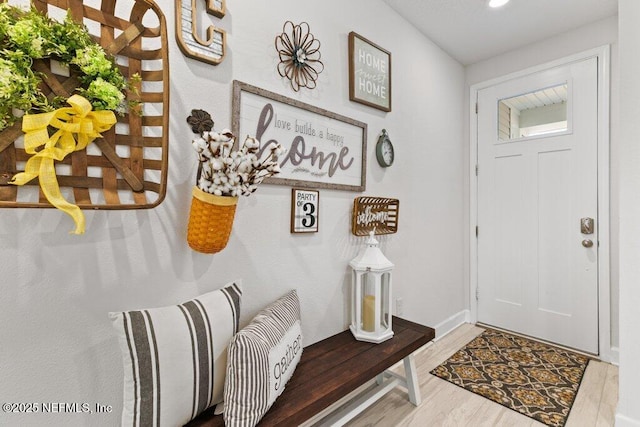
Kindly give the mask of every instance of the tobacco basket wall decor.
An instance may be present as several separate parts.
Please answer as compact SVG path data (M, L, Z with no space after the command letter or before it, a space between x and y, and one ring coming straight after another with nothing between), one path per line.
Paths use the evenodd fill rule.
M58 183L66 199L84 209L135 209L155 207L163 201L166 190L168 154L169 68L165 16L152 0L102 0L98 9L78 0L34 0L33 4L40 12L61 17L68 9L77 22L84 22L94 39L110 54L114 56L123 75L128 79L138 73L142 81L136 84L143 113L118 116L118 123L84 150L75 152L55 164ZM0 207L20 207L35 208L52 207L40 190L39 196L34 186L40 185L37 178L23 186L8 185L11 178L22 169L29 156L25 151L22 141L22 124L20 120L0 133ZM69 97L80 84L75 76L55 75L48 61L42 61L37 70L46 76L42 89L46 95Z

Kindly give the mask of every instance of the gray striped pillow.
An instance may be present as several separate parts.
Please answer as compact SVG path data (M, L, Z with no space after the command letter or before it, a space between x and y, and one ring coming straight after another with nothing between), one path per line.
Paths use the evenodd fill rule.
M176 306L125 312L108 313L118 334L124 365L124 393L122 419L122 426L166 426L183 425L209 407L222 401L228 344L232 337L237 332L240 313L241 288L234 283Z
M302 351L302 335L300 321L300 306L297 292L293 290L259 313L249 325L235 335L229 343L226 381L224 391L225 406L224 411L224 419L226 427L247 426L255 426L283 391L301 357Z

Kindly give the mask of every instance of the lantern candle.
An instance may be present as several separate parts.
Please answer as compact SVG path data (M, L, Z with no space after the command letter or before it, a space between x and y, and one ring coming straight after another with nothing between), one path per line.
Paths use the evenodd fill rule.
M375 295L365 295L363 299L363 316L362 314L363 323L362 330L369 332L375 332Z
M375 238L374 230L372 231L365 246L349 264L352 269L352 285L351 294L352 300L350 329L356 340L374 343L380 343L393 337L391 308L392 292L391 272L394 266L384 255L379 248L379 243Z

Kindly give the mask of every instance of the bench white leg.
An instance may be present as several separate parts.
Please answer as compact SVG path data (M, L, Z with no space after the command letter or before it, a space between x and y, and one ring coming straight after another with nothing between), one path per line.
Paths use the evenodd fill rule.
M420 405L421 401L421 395L420 393L417 375L414 358L413 354L412 354L403 359L408 392L410 402L416 406Z
M341 427L351 420L382 397L397 387L401 385L402 381L397 378L388 378L381 385L377 385L359 395L337 411L324 418L315 425L325 427Z
M383 396L398 386L407 388L409 400L413 405L418 406L421 402L421 397L414 358L413 354L403 359L405 373L404 377L398 373L388 370L380 374L375 377L375 387L372 381L370 388L351 398L349 402L334 412L320 419L316 419L311 423L304 422L305 426L313 424L314 426L341 427Z

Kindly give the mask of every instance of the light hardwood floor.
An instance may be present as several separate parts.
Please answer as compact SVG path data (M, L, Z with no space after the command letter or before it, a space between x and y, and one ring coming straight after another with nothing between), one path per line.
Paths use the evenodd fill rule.
M545 426L543 424L434 376L428 373L484 330L480 327L468 324L464 324L443 338L416 352L416 362L422 397L422 404L417 407L408 402L406 391L397 389L389 393L349 423L349 426L533 426ZM567 422L566 427L614 426L614 413L618 398L618 367L597 361L591 361L588 366L580 388Z

